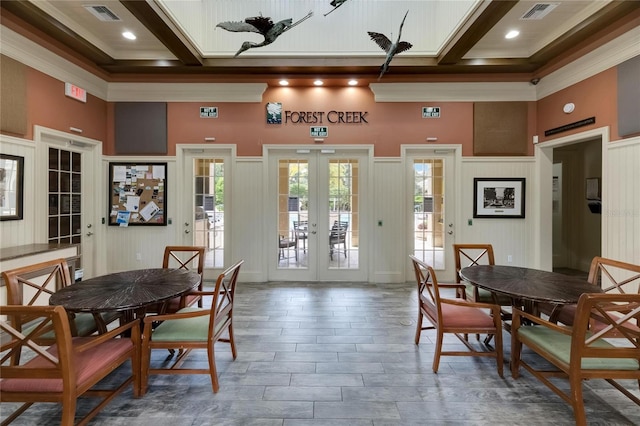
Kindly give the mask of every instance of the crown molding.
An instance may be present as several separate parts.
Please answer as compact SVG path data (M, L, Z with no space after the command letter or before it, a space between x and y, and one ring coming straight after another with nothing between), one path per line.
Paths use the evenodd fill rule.
M497 82L475 83L457 82L455 83L371 83L370 87L375 97L376 102L395 102L452 101L476 102L487 101L536 101L536 94L534 86L527 82Z
M542 78L536 88L537 100L541 99L613 67L627 60L640 55L640 26L635 28L625 33L611 41L568 64L562 68Z
M267 83L109 83L107 101L113 102L124 101L136 101L140 102L161 101L184 102L262 102L262 96L267 87Z
M0 37L3 41L0 45L0 53L60 81L69 82L82 88L94 96L107 101L176 101L261 102L263 94L267 87L267 83L110 83L89 72L10 29L5 26L0 26Z
M0 45L0 53L54 78L62 81L71 83L84 89L89 93L101 99L107 99L108 83L102 79L61 57L10 29L3 25L0 28L0 37L2 41Z

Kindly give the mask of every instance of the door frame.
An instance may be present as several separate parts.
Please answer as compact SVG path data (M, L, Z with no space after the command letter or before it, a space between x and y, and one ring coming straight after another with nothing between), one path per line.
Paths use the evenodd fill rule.
M534 145L535 171L537 178L538 190L534 192L533 198L534 206L539 206L533 210L534 218L534 227L540 231L534 234L533 261L532 267L543 270L552 270L553 264L553 256L552 215L553 152L555 148L600 138L602 154L602 166L603 172L607 167L608 149L610 138L610 128L606 126L550 140ZM602 231L601 240L601 254L606 257L607 233L603 231L607 229L608 216L603 213L601 227ZM608 197L608 190L606 182L606 174L602 172L601 193L601 200L603 208L607 205Z
M193 163L187 165L187 161L197 158L210 158L214 157L223 158L225 162L224 199L224 248L223 253L224 263L228 265L232 255L231 238L231 230L232 224L228 212L232 205L231 195L233 178L233 170L236 159L236 144L177 144L176 151L176 159L177 181L181 183L182 190L177 192L178 203L181 207L177 209L176 214L175 241L180 241L185 245L194 245L194 228L193 224L195 212L194 193ZM214 280L224 268L204 268L204 280ZM189 233L184 232L188 229Z
M357 281L368 282L371 274L369 263L370 256L369 239L372 221L371 216L373 204L372 188L373 158L374 146L365 144L361 145L326 145L322 144L310 145L285 145L269 144L263 146L263 156L265 163L264 193L267 194L265 224L263 231L264 253L268 253L266 268L268 281L278 280L315 281ZM312 151L323 155L323 150L327 155L331 155L337 158L345 158L352 154L362 158L361 168L359 200L359 256L357 269L330 269L319 271L319 264L316 270L315 279L311 278L309 270L285 269L279 269L274 266L273 259L277 259L278 253L277 233L271 232L277 225L277 178L277 168L273 171L273 164L274 158L278 158L292 153L291 157L309 155ZM318 226L318 232L326 232L328 236L330 226Z
M461 144L428 144L410 145L402 144L401 149L401 155L403 167L404 185L404 198L407 202L405 206L406 239L405 252L405 260L413 251L414 232L410 226L413 222L413 203L408 195L413 194L413 182L409 182L410 169L412 165L410 159L419 157L423 158L428 157L445 158L445 166L453 167L452 178L454 182L446 183L445 197L447 212L453 212L448 217L453 225L453 233L447 239L446 228L445 233L446 242L444 249L446 269L440 273L439 280L452 282L455 277L455 265L453 255L453 248L447 247L457 242L457 235L460 231L462 226L462 211L458 206L462 206L462 184L461 180L462 148ZM412 279L414 272L410 262L404 262L407 266L405 270L405 276L408 281ZM452 164L446 163L447 158ZM447 198L447 193L451 195ZM450 197L452 201L447 201Z
M104 173L102 173L102 142L97 140L41 126L35 124L33 137L35 144L35 211L41 213L35 215L35 240L48 242L48 148L52 146L81 153L83 170L94 170L94 173L82 173L82 213L81 217L82 259L84 278L106 274L106 262L97 262L97 259L104 259L106 255L105 245L98 242L105 241L105 227L101 225L101 212L105 211L105 199L102 195L104 186ZM87 225L91 225L92 238L86 238Z

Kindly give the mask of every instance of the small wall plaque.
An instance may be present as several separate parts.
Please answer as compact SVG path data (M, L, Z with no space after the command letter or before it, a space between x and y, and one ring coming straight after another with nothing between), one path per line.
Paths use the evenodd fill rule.
M200 118L218 118L218 107L200 107Z

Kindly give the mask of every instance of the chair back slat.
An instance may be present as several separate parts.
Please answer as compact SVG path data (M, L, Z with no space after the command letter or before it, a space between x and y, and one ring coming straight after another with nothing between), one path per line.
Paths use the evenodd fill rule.
M72 284L69 268L65 259L61 258L25 266L2 272L2 277L5 283L7 290L7 304L12 305L44 305L48 304L48 297L62 288Z
M585 358L627 358L639 360L640 356L640 294L617 294L585 293L580 297L574 319L572 335L571 363L576 362L580 365L581 360Z
M72 360L69 356L71 346L71 330L67 314L63 306L4 306L2 312L12 319L11 323L6 321L0 322L0 329L10 337L1 345L2 359L2 378L30 378L41 377L40 373L47 373L48 378L55 378L64 379L62 372L70 367ZM29 361L33 356L40 356L51 364L44 372L40 370L42 366L37 369L24 367L24 363ZM57 347L67 348L59 352L58 356L54 356L48 350L50 343L47 339L43 339L44 335L52 333L50 332L55 331L55 343ZM13 324L22 324L28 320L31 326L26 334ZM43 340L48 342L44 344L35 343ZM31 356L21 356L29 352ZM68 365L63 369L63 363ZM11 358L12 362L7 363Z
M465 267L480 265L494 265L495 261L494 252L491 244L454 244L454 255L456 271L456 282L459 283L461 282L459 274L460 270Z
M203 278L205 258L205 247L199 246L166 246L164 251L162 267L192 271L197 271L200 277L200 281L197 286L198 291L203 291ZM202 297L191 297L184 295L157 305L147 307L147 312L155 312L159 313L174 312L188 305L192 305L197 302L198 306L202 307Z
M640 293L640 265L633 264L597 256L592 260L588 277L588 281L593 284L601 287L605 293L636 294Z
M228 268L219 275L216 282L212 304L212 312L210 316L210 321L209 332L211 337L216 329L224 329L224 327L215 326L221 322L230 321L233 313L233 306L237 281L241 265L245 262L241 260Z

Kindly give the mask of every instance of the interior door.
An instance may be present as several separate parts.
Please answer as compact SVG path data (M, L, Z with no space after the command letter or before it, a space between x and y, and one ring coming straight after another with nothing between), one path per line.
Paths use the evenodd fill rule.
M368 151L364 149L340 149L336 148L306 149L272 149L269 162L270 199L273 203L273 228L269 235L269 280L329 281L338 280L367 280L366 238L361 231L367 220L363 204L368 190Z
M440 281L453 280L455 276L455 262L453 258L453 245L455 238L455 201L454 197L455 177L454 151L445 149L415 149L408 152L407 157L408 206L409 218L407 222L409 226L409 252L435 269Z
M74 266L78 275L87 278L104 273L96 260L101 256L96 240L102 236L99 215L101 205L95 201L102 188L100 174L87 172L91 170L100 170L99 155L101 151L101 142L54 130L36 126L34 137L36 141L36 161L39 166L36 177L37 185L37 210L46 214L36 220L36 235L42 236L41 240L51 243L77 244L80 256Z
M179 152L182 158L181 167L184 178L184 190L180 192L181 205L185 206L179 213L178 229L180 233L179 238L183 245L205 246L205 254L204 273L205 279L215 279L219 273L225 266L225 260L228 260L229 240L229 232L225 232L225 222L226 217L225 208L230 178L230 166L232 154L231 148L220 147L212 148L191 148L186 146L181 148Z

